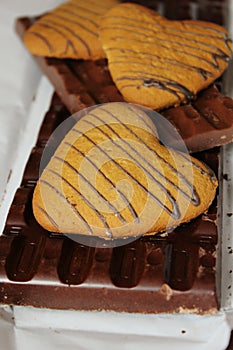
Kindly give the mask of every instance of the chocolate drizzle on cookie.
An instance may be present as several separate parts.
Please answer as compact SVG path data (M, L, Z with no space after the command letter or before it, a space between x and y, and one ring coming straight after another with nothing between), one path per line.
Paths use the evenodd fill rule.
M104 49L107 55L110 73L119 90L127 101L140 104L158 110L172 106L176 106L193 98L200 90L205 88L221 75L226 68L232 53L232 42L226 30L219 26L212 23L188 20L178 21L167 20L156 12L135 4L126 3L117 6L108 12L101 23L100 34Z
M148 87L152 87L154 86L160 89L166 90L174 94L180 99L179 95L180 94L175 91L178 91L184 95L186 96L186 100L187 102L192 100L193 96L192 92L190 91L182 85L170 80L171 81L162 81L156 80L152 78L145 78L143 81L143 86Z
M178 191L195 206L200 205L200 199L195 187L189 181L179 170L175 168L157 152L148 146L141 137L137 135L129 125L122 123L118 117L103 107L99 107L100 110L109 115L109 123L106 124L100 116L94 113L89 113L89 115L97 121L117 137L116 140L110 137L109 134L94 122L89 119L82 119L83 122L98 130L102 134L117 148L121 150L128 157L152 179L161 190L165 192L172 206L172 210L167 206L154 194L146 188L139 180L135 178L133 174L126 169L115 159L111 158L106 151L86 134L81 132L75 128L71 130L79 134L79 135L87 140L103 154L104 154L106 158L112 162L132 180L138 186L150 197L157 203L173 218L177 220L181 217L179 206L175 198L163 184L164 181L170 184L174 189ZM154 155L173 172L174 176L178 176L185 184L189 191L188 193L181 189L176 184L157 169L140 153L135 149L131 145L126 139L122 139L121 135L114 129L114 122L121 124L128 131ZM113 182L101 169L97 169L97 167L93 161L89 157L83 153L82 156L95 167L107 181L111 181L111 186L112 184L116 190L116 186ZM133 215L133 218L139 220L138 215L132 205L130 205L130 210ZM210 177L210 174L202 168L198 166L198 170L202 172L203 175ZM129 106L129 109L134 113L136 117L140 118L140 114L136 112L133 108ZM120 192L121 196L125 201L127 205L129 205L129 201L122 192ZM66 142L67 145L80 153L80 151L74 146ZM125 147L124 148L117 142L117 138L122 141ZM191 160L185 157L185 162L186 162L193 166ZM162 181L158 180L155 176L155 174L159 175ZM145 163L149 170L143 165Z
M193 184L189 182L187 178L176 168L173 167L168 161L152 148L136 133L134 131L129 125L122 123L118 117L106 109L101 107L100 109L109 114L111 118L112 118L123 125L127 131L128 131L141 143L155 156L164 164L171 169L174 174L175 175L182 179L182 180L188 188L191 194L190 195L177 186L173 181L166 177L166 182L173 186L177 190L185 197L194 205L198 206L200 203L200 199L195 188L194 188ZM142 154L138 153L129 143L125 141L125 144L143 161L151 168L153 172L159 174L164 180L164 174L163 174L151 164L148 160L144 158ZM145 118L142 117L138 111L133 108L132 106L127 107L134 113L136 117L140 119L144 122ZM193 164L187 156L184 160L193 166ZM205 175L209 176L209 173L203 169L199 167L198 170L202 170ZM120 138L120 135L115 132L114 133ZM113 131L109 124L108 126ZM149 172L146 170L147 174Z
M60 37L66 40L66 45L62 54L66 55L67 51L68 53L69 48L71 48L73 52L73 54L77 55L77 51L75 46L73 42L69 39L67 38L66 34L59 29L60 28L55 28L55 27L49 24L43 23L38 23L37 25L40 27L49 29L49 30L53 31L58 34L60 35ZM50 42L45 38L47 37L42 37L42 40L46 41L46 44L49 46L51 46ZM49 48L50 50L51 55L54 50L54 48ZM33 33L36 35L38 34L35 32L30 32Z
M66 41L66 46L70 41L74 46L75 42L74 41L75 39L79 41L79 45L81 44L85 49L88 55L91 55L91 50L86 40L79 35L75 29L74 31L70 25L69 27L69 23L64 22L66 21L60 22L62 21L56 21L53 19L46 20L46 17L43 24L52 26L54 31L56 31L59 35L63 30L63 38L65 35L67 36ZM77 48L79 47L78 45Z
M120 163L115 160L111 158L111 159L118 168L124 171L130 178L135 183L150 197L157 203L173 218L177 220L179 219L181 215L176 200L172 195L161 182L156 179L154 175L143 166L133 155L120 145L113 139L109 137L108 133L107 133L100 127L96 125L90 121L85 119L85 123L93 126L107 138L114 146L122 151L130 159L147 174L159 187L161 189L166 193L172 206L172 210L167 206L155 195L144 186L139 180L135 178L133 174L126 170ZM113 131L118 138L127 146L136 153L137 156L140 155L137 151L133 149L129 143L122 139L120 135L116 133L112 127L108 124L105 124L109 130ZM95 114L91 113L90 115L101 121L101 119ZM146 158L140 157L143 161L147 162Z
M59 178L70 187L71 187L73 191L77 193L87 204L94 212L98 217L104 225L106 232L109 236L111 238L112 238L111 231L109 226L105 218L97 208L95 208L85 195L79 191L78 190L78 189L63 176L57 172L52 169L48 169L48 171ZM91 235L92 234L93 234L91 227L83 215L81 215L76 206L73 206L75 210L75 212L84 223ZM125 221L119 213L117 212L116 214L123 223L125 223ZM59 158L55 158L60 161L62 160ZM67 202L69 202L69 201L66 197ZM70 165L71 164L67 165L70 166ZM46 182L41 182L44 183Z
M163 67L160 63L159 65L159 60L161 60L161 56L154 53L145 52L141 51L139 56L143 57L143 62L138 62L140 61L135 59L135 54L137 54L136 50L125 48L120 50L118 54L119 49L113 47L108 49L108 51L116 51L116 55L114 55L114 60L110 61L109 66L113 64L124 64L126 55L130 58L132 57L131 64L136 65L141 65L144 67L148 67L148 69L152 69L156 67L162 70L174 70L174 66L178 68L185 68L194 72L199 73L204 80L213 75L209 70L190 65L189 63L180 62L177 60L163 57L162 61L168 64Z
M92 159L91 159L76 147L72 144L66 141L65 144L76 151L76 152L80 154L93 166L104 179L106 181L114 188L124 201L126 205L129 209L136 223L140 222L139 221L139 217L135 209L131 203L129 201L124 193L119 189L118 190L116 186L109 176L104 173L94 162ZM82 134L80 131L80 136L82 136L96 147L103 153L105 154L108 159L112 160L106 152L100 147L91 139L85 134ZM78 129L74 129L74 131L78 133Z
M42 34L38 32L31 30L30 32L30 36L31 35L38 39L42 42L44 43L44 44L47 48L49 53L52 54L53 50L53 47L51 42Z
M181 94L186 97L185 98L186 103L187 102L192 100L194 96L191 91L190 91L184 86L171 79L166 79L165 80L163 76L157 76L157 81L154 77L149 77L149 75L144 72L134 72L135 75L138 75L138 77L126 76L127 75L121 76L122 77L116 79L116 81L140 81L140 84L136 86L140 89L140 86L146 87L148 88L155 87L160 90L165 90L170 93L176 96L176 97L181 103L182 99ZM122 86L122 90L130 87L134 87L136 85L134 84L127 84Z
M207 198L208 203L214 194L216 185L216 180L210 170L188 155L167 148L159 142L156 129L146 113L139 108L125 103L114 103L98 106L80 119L67 134L43 172L36 187L34 197L34 209L36 217L43 217L52 230L65 233L75 233L97 235L109 239L117 238L119 229L121 237L136 236L140 233L153 232L163 231L185 221L184 217L188 209L192 212L188 220L202 212L204 198L199 188L198 177L213 192ZM123 187L118 186L119 181L126 181L128 185ZM40 200L36 201L38 190ZM55 207L60 208L56 212Z
M62 58L88 59L93 58L104 58L105 54L101 46L98 35L99 22L103 14L114 5L118 4L118 0L103 0L100 4L98 1L86 0L85 2L76 0L71 0L59 6L52 11L39 18L25 34L24 39L24 43L31 53L40 56Z
M136 29L126 29L127 25L125 23L124 26L119 23L118 27L115 22L114 24L114 28L110 27L103 27L102 30L107 30L111 29L119 32L133 33L132 37L127 37L127 40L131 42L138 42L144 44L142 45L148 44L152 46L169 49L169 45L173 45L173 50L183 55L187 54L187 55L207 63L218 69L219 65L217 59L228 61L231 55L230 49L228 45L232 40L229 38L220 38L217 36L211 36L215 39L220 39L224 42L226 47L227 47L228 53L225 52L217 46L211 45L207 43L199 42L195 39L189 38L188 39L182 36L183 35L191 34L183 30L181 35L175 35L172 32L172 37L177 36L182 42L176 41L175 42L174 38L168 39L164 39L159 37L160 31L155 31L151 30L151 28L143 28L144 30L148 30L149 34L145 34L141 32L137 31L137 27L133 25L129 25L130 28L134 27ZM113 40L118 41L125 41L125 36L118 35L112 38ZM211 56L213 60L205 59L197 53L204 53ZM153 35L157 36L156 40L152 41L150 39ZM164 30L164 25L159 27L160 30ZM186 49L191 50L194 52L187 52ZM167 31L171 28L166 28L165 31ZM136 38L137 34L141 39ZM190 46L190 42L194 44ZM194 33L198 36L201 35ZM189 43L184 43L186 41ZM168 35L168 33L165 34Z
M75 209L75 208L64 195L62 192L61 192L54 186L49 182L42 179L40 179L40 183L47 187L51 190L64 202L65 202L65 206L66 204L82 221L90 233L92 234L93 232L90 226L87 222L85 218L81 215L79 211ZM59 226L51 216L46 212L49 215L45 215L49 218L50 223L51 222L56 225L54 226L57 228L59 228ZM37 206L39 210L44 209L39 206Z

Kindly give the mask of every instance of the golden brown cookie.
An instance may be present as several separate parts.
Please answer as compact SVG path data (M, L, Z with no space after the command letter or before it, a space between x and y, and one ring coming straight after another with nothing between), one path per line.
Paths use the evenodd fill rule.
M226 68L232 52L232 43L226 30L220 26L212 23L192 20L174 21L168 20L152 10L139 5L126 3L118 5L108 11L102 19L100 29L100 37L107 56L110 72L117 87L127 101L143 105L158 110L171 106L175 106L188 101L222 74Z
M35 189L33 199L33 209L35 217L40 224L49 231L66 233L98 236L108 239L160 232L188 221L202 213L208 208L215 196L217 181L212 171L199 161L186 154L166 148L159 142L155 127L147 115L139 107L124 103L111 103L98 106L77 122L61 143L40 178Z
M103 14L113 6L119 3L117 0L105 0L101 1L95 0L71 0L58 7L54 10L38 19L25 34L24 38L24 42L29 51L35 55L60 58L91 59L105 58L105 54L100 43L98 35L98 31L100 20Z

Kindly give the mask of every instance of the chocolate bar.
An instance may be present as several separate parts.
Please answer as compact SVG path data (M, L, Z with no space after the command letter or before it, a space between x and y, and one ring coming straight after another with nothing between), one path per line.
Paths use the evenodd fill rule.
M97 104L111 102L120 102L125 100L117 89L111 78L106 60L88 61L39 57L34 58L44 73L50 80L59 96L71 114L83 109ZM233 140L233 100L229 97L223 96L216 86L212 86L198 94L197 99L190 103L176 108L171 108L161 112L177 130L185 143L187 148L191 152L198 152L228 143ZM35 19L31 18L22 18L17 21L17 32L22 38L25 31L28 29ZM154 8L159 5L155 2L149 2L148 0L147 4ZM169 17L170 11L168 6L167 12ZM186 16L190 17L190 13Z
M121 312L146 313L181 313L185 312L203 314L217 313L218 307L215 280L215 266L217 235L216 217L217 213L217 204L216 199L207 212L188 224L182 225L172 232L153 236L146 236L122 246L110 248L87 246L76 242L61 234L55 234L45 231L35 220L32 210L32 195L34 187L38 178L41 155L50 135L59 124L69 116L69 112L62 104L57 95L54 95L50 109L46 115L39 134L37 142L28 161L20 188L16 192L7 220L3 235L0 239L0 302L9 304L62 309L91 310L111 310ZM207 152L199 153L198 157L206 162L217 174L219 149L215 148ZM55 141L51 147L51 156L57 145Z
M190 1L184 0L179 0L175 1L167 0L124 0L120 2L130 2L137 3L150 8L161 13L163 15L169 19L175 20L190 19L197 19L205 21L209 21L214 22L220 25L224 25L226 21L225 19L226 1L222 0L205 0L207 1L199 0Z

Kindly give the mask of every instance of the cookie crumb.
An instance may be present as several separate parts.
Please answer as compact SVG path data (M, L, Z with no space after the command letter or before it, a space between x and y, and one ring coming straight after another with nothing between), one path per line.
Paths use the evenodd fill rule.
M168 302L171 298L173 294L173 292L171 288L170 288L168 284L164 283L161 287L160 289L160 293L165 296L165 297Z

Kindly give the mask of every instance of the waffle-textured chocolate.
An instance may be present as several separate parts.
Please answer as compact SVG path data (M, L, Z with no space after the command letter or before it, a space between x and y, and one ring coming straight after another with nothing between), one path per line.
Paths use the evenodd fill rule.
M2 303L62 309L93 310L111 310L123 312L158 313L164 312L169 313L182 312L205 313L212 313L218 310L215 286L215 260L217 237L216 214L217 207L215 201L207 213L187 224L166 235L147 236L120 247L112 248L100 248L88 247L61 235L54 235L46 231L38 225L33 216L31 204L33 189L38 177L41 156L45 145L51 133L69 114L55 94L50 109L46 115L40 131L37 143L32 152L26 167L21 186L17 191L7 219L4 234L0 239L0 299ZM208 152L200 153L199 157L218 173L218 148Z

